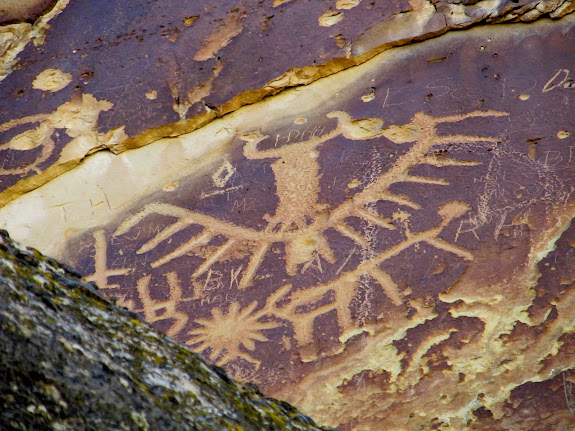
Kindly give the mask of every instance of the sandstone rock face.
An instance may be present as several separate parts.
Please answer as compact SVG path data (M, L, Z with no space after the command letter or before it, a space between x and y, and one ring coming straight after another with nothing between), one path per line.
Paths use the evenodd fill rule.
M18 56L31 41L37 46L44 42L44 31L50 28L49 22L61 12L70 0L4 0L0 6L0 82L11 72Z
M6 117L2 122L0 151L4 151L0 221L18 239L72 265L114 299L240 379L258 382L265 394L287 399L323 424L344 430L417 429L569 429L575 422L572 384L575 380L575 272L574 187L575 183L574 96L575 20L570 2L373 3L368 1L306 2L240 3L228 8L210 4L148 6L95 19L89 32L72 17L93 12L91 3L67 6L40 51L30 48L20 60L23 67L6 78ZM72 48L63 54L63 40Z
M92 285L81 281L78 274L33 250L12 242L5 232L0 231L0 362L1 366L0 397L3 430L112 430L262 430L324 430L286 403L263 397L254 385L241 386L229 379L221 369L209 365L198 356L150 327L135 314L115 306Z

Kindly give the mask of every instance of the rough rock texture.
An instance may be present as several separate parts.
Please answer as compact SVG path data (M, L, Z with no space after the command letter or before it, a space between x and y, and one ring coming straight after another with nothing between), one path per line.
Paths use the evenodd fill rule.
M45 31L50 28L49 22L61 12L70 0L4 0L0 5L0 82L9 74L17 61L17 57L31 41L37 47L45 42Z
M542 430L574 427L575 229L570 223L575 215L575 103L572 80L575 55L575 19L570 2L395 2L293 0L225 4L155 2L98 16L93 1L78 2L63 11L40 50L30 47L20 58L21 67L5 80L7 116L0 128L4 174L0 222L17 238L71 264L110 295L163 331L226 369L236 379L257 382L265 394L286 399L324 424L344 430L485 429ZM83 13L94 21L74 20Z
M17 22L34 22L53 7L58 2L55 0L3 0L0 6L0 24L14 23Z
M81 281L78 274L33 250L12 242L5 231L0 231L0 423L2 430L156 430L324 430L287 403L263 397L255 385L237 385L221 369L209 365L195 354L153 329L135 314L114 305L93 285Z
M391 47L438 36L452 29L463 29L482 22L499 23L532 21L542 17L559 18L573 11L575 5L569 0L509 0L455 1L397 0L381 2L354 0L322 1L240 0L229 3L204 1L184 2L137 0L122 8L113 0L90 0L71 2L60 0L52 11L34 24L35 32L22 35L9 26L4 28L9 52L1 55L0 78L29 39L37 37L20 56L19 71L3 81L2 93L10 96L0 98L0 151L7 161L0 167L0 206L77 165L88 154L105 148L117 153L148 144L162 137L179 135L194 130L218 117L292 86L303 85L361 63ZM48 68L71 74L72 82L60 91L44 92L29 84ZM39 37L47 26L47 21L61 11L57 25L50 29L48 38ZM34 133L35 146L26 142Z

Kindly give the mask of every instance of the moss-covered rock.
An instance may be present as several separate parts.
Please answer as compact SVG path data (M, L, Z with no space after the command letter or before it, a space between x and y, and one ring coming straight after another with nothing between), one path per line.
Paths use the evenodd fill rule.
M82 282L79 274L32 249L26 248L10 240L6 232L0 231L0 429L5 430L151 430L322 430L311 419L301 414L289 404L262 396L254 384L241 385L228 378L222 370L208 364L197 355L152 328L137 315L116 306L103 296L95 286Z

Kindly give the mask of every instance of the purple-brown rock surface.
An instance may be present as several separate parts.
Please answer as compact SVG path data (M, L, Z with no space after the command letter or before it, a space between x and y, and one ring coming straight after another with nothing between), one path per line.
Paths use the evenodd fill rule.
M236 379L257 382L266 395L285 399L322 424L343 430L528 430L573 429L575 421L575 228L570 225L575 213L575 20L571 1L371 2L366 0L310 1L244 1L234 2L140 2L136 8L91 1L65 3L37 45L27 45L0 86L0 225L18 240L71 264L118 302L226 370Z

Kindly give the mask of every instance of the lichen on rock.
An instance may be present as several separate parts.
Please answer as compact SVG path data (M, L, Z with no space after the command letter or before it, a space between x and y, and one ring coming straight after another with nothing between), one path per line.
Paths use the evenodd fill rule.
M83 282L73 270L11 240L5 231L0 231L0 405L3 430L188 430L325 430L287 403L264 397L253 383L240 385L229 378L220 368L207 364L198 355L153 329L137 315L116 306L102 295L95 285Z

